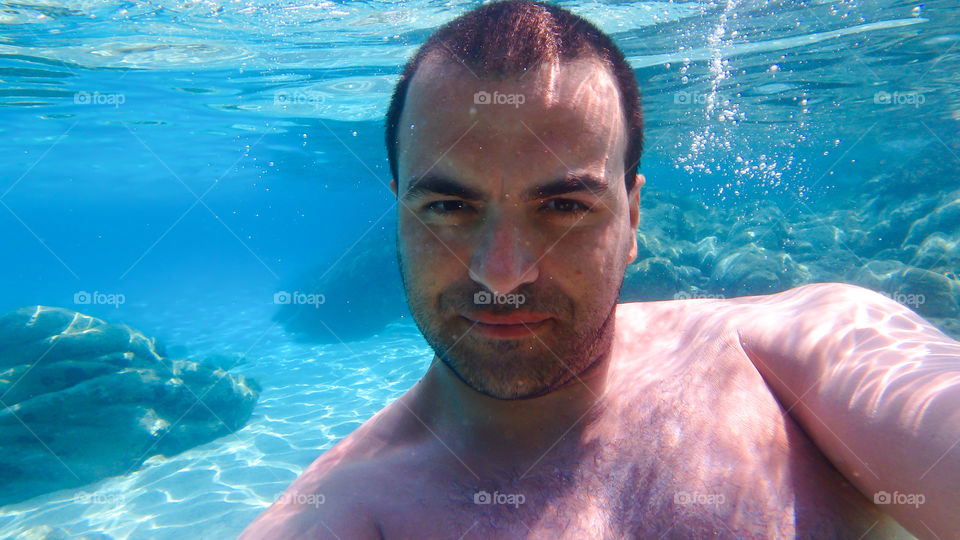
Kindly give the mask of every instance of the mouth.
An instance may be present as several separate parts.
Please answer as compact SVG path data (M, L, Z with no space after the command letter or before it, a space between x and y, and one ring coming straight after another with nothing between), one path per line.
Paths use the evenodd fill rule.
M480 314L461 317L472 325L471 330L487 337L502 339L512 339L530 336L539 329L547 325L551 318L545 315L530 313L514 313L507 315Z

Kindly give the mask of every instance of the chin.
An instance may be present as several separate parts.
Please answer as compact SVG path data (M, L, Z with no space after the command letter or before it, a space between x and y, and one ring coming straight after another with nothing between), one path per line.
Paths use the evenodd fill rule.
M499 353L484 355L470 355L469 359L461 356L452 358L441 356L442 360L464 384L477 392L492 398L503 400L518 400L534 398L547 394L563 384L565 373L572 377L564 367L556 364L546 365L540 360L512 358Z
M507 381L494 380L470 381L464 380L461 376L461 380L477 392L492 398L506 401L521 400L536 398L546 394L554 389L549 385L545 385L514 383Z

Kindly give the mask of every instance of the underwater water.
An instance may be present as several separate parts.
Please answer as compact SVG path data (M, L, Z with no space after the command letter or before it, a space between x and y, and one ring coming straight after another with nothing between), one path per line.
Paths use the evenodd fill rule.
M396 209L383 140L383 114L402 66L433 29L477 4L469 2L76 1L0 1L0 315L28 305L57 306L138 329L164 343L171 357L195 359L230 353L244 360L230 371L256 380L262 390L247 426L171 457L155 456L126 474L0 506L0 538L46 525L72 535L100 533L112 538L232 538L264 510L311 461L419 380L433 355L409 317L401 314L370 325L346 312L307 340L275 315L308 275L321 274L319 293L369 303L368 288L388 278L366 258L393 231ZM559 2L611 34L634 68L643 93L646 122L641 257L628 271L624 301L769 293L813 281L845 281L875 288L910 306L957 339L960 329L960 7L949 1Z

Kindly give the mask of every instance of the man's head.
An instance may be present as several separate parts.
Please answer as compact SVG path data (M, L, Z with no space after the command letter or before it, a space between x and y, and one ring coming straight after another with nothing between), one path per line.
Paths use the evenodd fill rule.
M614 77L620 95L621 109L627 131L627 150L624 155L625 184L628 191L634 186L643 148L643 117L638 86L632 69L619 49L610 38L589 22L557 6L531 1L505 1L485 5L458 18L438 29L407 63L395 88L386 118L386 144L392 177L398 181L399 126L410 83L421 64L429 57L439 54L456 60L469 68L472 75L482 77L520 76L537 64L586 56L602 59Z
M391 186L399 198L398 247L401 273L413 316L428 342L459 378L479 392L504 400L538 396L560 387L610 350L616 302L626 265L636 257L637 200L643 177L636 174L642 143L642 121L635 78L618 49L594 25L558 8L534 2L506 2L484 5L439 29L408 64L395 92L388 116L387 141L394 178ZM530 328L521 335L509 335L519 328L483 324L510 315Z

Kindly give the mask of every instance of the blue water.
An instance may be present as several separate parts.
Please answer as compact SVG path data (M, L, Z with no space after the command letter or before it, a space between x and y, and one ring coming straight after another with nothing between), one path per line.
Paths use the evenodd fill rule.
M415 382L432 354L408 318L395 321L374 338L344 343L312 344L295 340L273 321L273 294L310 267L332 264L372 227L391 227L394 209L381 125L388 99L403 63L434 28L476 4L468 2L70 1L24 0L0 5L0 314L29 304L60 306L130 325L198 357L215 352L243 353L250 361L236 370L259 380L265 391L249 425L239 432L171 458L154 458L138 472L73 491L59 492L0 509L0 537L41 525L60 527L74 535L98 530L117 538L233 537L264 508L318 455ZM810 214L841 206L865 181L905 169L925 182L946 182L956 190L960 169L960 9L953 2L849 1L839 3L732 1L724 2L560 2L610 33L632 63L643 91L648 130L642 169L648 188L693 197L709 208L740 208L759 201ZM75 303L80 292L124 297L119 305ZM915 157L934 150L942 157L935 172Z

